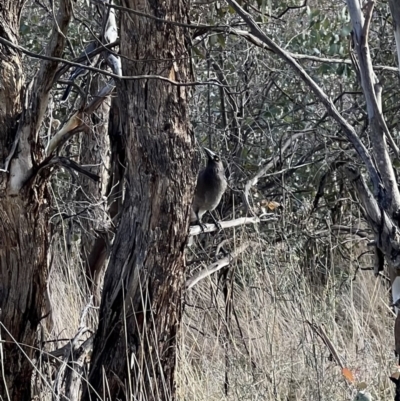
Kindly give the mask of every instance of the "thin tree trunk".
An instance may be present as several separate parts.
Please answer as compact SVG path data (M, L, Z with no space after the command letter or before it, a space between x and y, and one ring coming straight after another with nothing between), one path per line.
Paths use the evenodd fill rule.
M90 377L92 399L98 394L106 399L166 400L174 399L175 389L174 379L177 335L181 318L181 296L184 274L183 254L188 228L188 214L194 187L194 139L189 130L188 97L190 92L187 87L178 87L156 79L123 81L118 89L121 100L123 128L126 143L127 189L121 218L105 278L98 331L95 339ZM182 28L122 12L121 25L121 47L124 75L158 74L180 82L190 81L187 52ZM124 1L124 6L168 20L187 22L188 4L183 0L171 0L151 2L141 1Z
M81 224L83 228L81 247L87 277L91 291L94 296L96 305L99 304L100 295L99 287L101 274L107 256L106 243L107 229L111 225L108 219L108 203L104 199L108 195L110 183L112 179L111 174L112 169L110 163L110 139L108 133L109 116L110 110L111 98L102 103L91 117L92 126L90 135L84 135L82 139L82 150L80 160L81 164L87 164L92 166L90 170L102 178L98 183L87 179L86 177L81 179L80 190L77 197L84 203L89 203L88 219L82 219ZM96 76L91 85L91 92L94 97L105 84ZM100 205L103 201L105 203L99 208L95 208L90 205Z

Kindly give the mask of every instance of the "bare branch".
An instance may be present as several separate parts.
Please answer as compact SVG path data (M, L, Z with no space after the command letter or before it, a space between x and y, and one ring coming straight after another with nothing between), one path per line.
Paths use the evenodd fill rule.
M226 87L218 82L213 80L202 82L192 81L194 82L178 82L162 76L156 75L122 76L97 68L85 65L80 63L69 61L65 59L58 57L52 57L44 55L36 54L1 37L0 38L0 43L4 44L13 48L33 58L51 61L60 62L67 64L71 66L81 67L86 69L90 71L97 72L103 75L118 79L125 80L140 80L145 79L154 80L161 80L169 83L175 86L179 86L186 87L196 86L211 85L219 87Z
M319 336L328 348L330 351L333 358L339 366L343 369L344 365L339 354L333 344L329 339L322 326L319 326L314 323L312 323L308 321L306 321L314 332Z
M228 221L220 221L219 223L222 229L230 228L242 225L251 224L256 224L261 222L270 221L277 221L277 215L272 213L263 215L262 220L258 217L245 217L232 220ZM203 233L212 232L220 229L214 224L203 224L203 228L198 225L190 227L189 236L194 236Z
M65 142L65 137L69 135L73 131L80 127L84 124L84 116L82 110L75 113L61 129L61 130L56 133L49 143L46 152L48 156L50 155L59 147Z
M256 46L272 52L275 50L273 50L254 35L247 31L238 29L232 27L228 30L216 27L212 31L224 33L225 32L245 39L249 42ZM312 55L302 54L287 52L290 56L297 60L304 60L322 63L333 64L343 64L351 66L353 61L350 59L345 59L320 57ZM398 68L390 66L379 65L372 67L378 71L385 71L398 72Z
M89 171L77 163L72 160L68 159L69 158L58 156L60 157L54 157L52 160L52 164L58 164L60 165L69 171L73 170L81 174L86 176L92 180L96 182L101 178L97 175Z

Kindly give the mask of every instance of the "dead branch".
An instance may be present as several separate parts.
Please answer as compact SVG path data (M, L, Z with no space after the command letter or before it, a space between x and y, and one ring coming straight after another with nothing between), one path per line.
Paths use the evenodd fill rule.
M48 156L50 155L65 142L64 138L73 131L83 126L84 124L84 116L82 111L77 111L68 121L54 136L50 141L47 148L46 152Z
M344 365L339 355L339 354L333 344L328 337L324 330L322 326L318 326L317 324L306 321L307 323L314 332L321 338L324 343L328 348L334 360L340 367L342 370L344 367Z
M273 213L269 214L263 215L262 221L259 217L245 217L232 220L228 221L220 221L219 223L222 229L230 228L242 225L249 224L256 224L261 222L270 221L275 221L279 218L276 214ZM189 236L193 236L198 235L202 233L213 232L220 229L214 224L203 224L203 228L198 225L190 227Z
M15 170L10 175L10 180L9 189L10 194L18 194L20 190L29 177L33 164L32 155L36 154L32 147L32 143L35 143L36 136L43 119L48 103L51 89L58 65L57 61L51 60L62 56L65 46L67 30L72 13L72 5L71 0L61 0L57 17L45 53L50 59L42 63L41 67L33 83L26 92L24 112L14 141L18 142L18 158L12 158L10 165L10 170Z
M70 159L65 157L55 157L54 159L56 163L57 163L69 171L73 170L81 174L86 176L92 180L96 182L98 182L100 178L98 175L91 172L77 163Z
M224 267L229 265L232 261L235 258L242 253L251 245L257 245L256 243L248 241L244 243L238 247L226 257L210 265L205 269L196 274L192 277L186 281L186 288L189 289L195 286L198 282L214 273L218 271Z

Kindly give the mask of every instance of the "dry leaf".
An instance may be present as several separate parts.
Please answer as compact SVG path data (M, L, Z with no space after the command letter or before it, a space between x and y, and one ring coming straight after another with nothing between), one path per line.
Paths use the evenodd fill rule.
M273 210L272 211L281 206L281 204L275 201L269 201L266 199L264 199L260 202L261 206L266 206L269 210Z
M395 372L390 376L390 378L395 380L398 381L400 377L400 372L399 367L397 367Z
M345 378L351 383L354 383L355 381L355 379L353 373L347 368L345 366L342 370L342 373Z
M361 383L357 383L356 387L358 391L364 390L368 387L366 382L359 382Z

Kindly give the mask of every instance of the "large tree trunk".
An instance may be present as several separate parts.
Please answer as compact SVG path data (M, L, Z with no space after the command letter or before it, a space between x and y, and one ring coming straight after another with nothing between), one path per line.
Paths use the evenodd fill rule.
M183 252L187 235L188 213L194 187L194 138L189 129L188 96L190 90L157 79L122 81L119 91L121 99L123 127L126 144L127 186L121 218L105 278L99 328L95 340L90 377L90 395L95 399L95 392L106 399L164 400L174 398L175 391L174 378L176 351L176 337L181 318L181 296L184 268ZM184 29L124 12L121 17L121 47L124 75L160 75L179 82L190 80L187 51L185 47ZM171 0L157 1L137 0L124 2L124 6L168 20L187 22L188 4L183 0Z
M35 351L37 326L41 318L47 274L48 226L48 205L43 204L37 208L32 208L32 203L28 202L28 197L21 196L12 198L5 197L0 200L0 280L1 338L4 342L3 347L4 356L5 382L0 379L0 395L3 399L7 399L6 386L10 395L10 400L30 400L32 366L31 361Z
M5 381L0 379L0 395L1 399L22 400L30 400L30 379L32 368L28 358L33 356L33 349L23 344L33 345L41 311L42 292L45 285L44 271L46 258L47 228L40 216L40 210L27 211L28 205L23 197L10 197L7 193L8 174L2 170L0 174L0 319L1 325L0 329L4 358L1 362L5 371ZM23 82L23 75L20 54L10 48L0 45L1 70L0 101L0 160L2 169L6 169L17 129L17 118L21 112L21 93ZM13 43L18 43L19 17L23 2L2 0L0 4L0 35ZM24 356L19 348L19 343L23 350L28 356ZM29 260L30 264L25 263Z
M58 63L53 61L43 62L35 79L29 87L24 86L21 60L19 52L8 46L0 44L0 183L0 327L2 354L1 366L2 376L0 383L0 398L18 401L31 399L31 386L32 362L37 344L37 327L45 312L43 308L47 276L47 256L50 235L48 223L49 209L49 198L46 185L47 171L35 176L37 164L43 160L43 147L37 136L43 118ZM19 20L24 1L0 0L0 36L14 44L18 44ZM57 15L57 27L53 29L46 51L47 56L60 57L63 51L66 31L71 14L71 3L67 0L62 0ZM30 107L22 108L23 101Z

